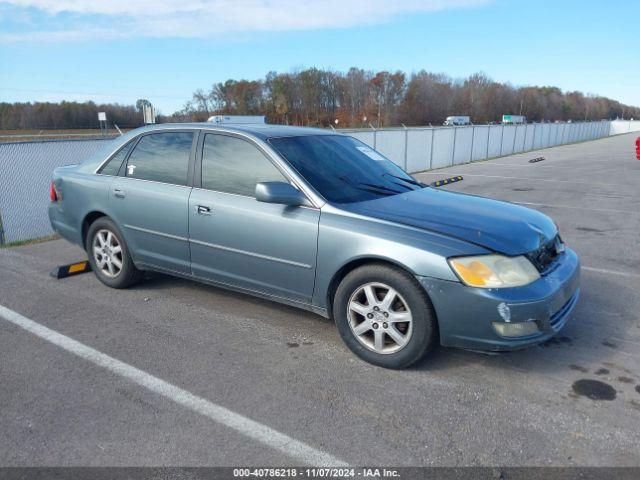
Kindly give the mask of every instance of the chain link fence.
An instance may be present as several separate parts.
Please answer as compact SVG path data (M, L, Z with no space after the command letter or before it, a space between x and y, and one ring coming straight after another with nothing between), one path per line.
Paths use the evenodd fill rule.
M615 132L612 121L552 124L486 125L451 127L441 127L340 130L359 139L380 152L409 172L415 172L461 164L558 145L601 138ZM93 139L0 143L0 244L33 239L52 234L47 212L51 174L56 167L82 162L104 144L105 138Z
M56 168L60 166L79 163L88 157L104 144L104 139L81 140L0 143L0 242L7 243L32 239L53 234L49 221L47 210L49 199L49 188L52 172Z

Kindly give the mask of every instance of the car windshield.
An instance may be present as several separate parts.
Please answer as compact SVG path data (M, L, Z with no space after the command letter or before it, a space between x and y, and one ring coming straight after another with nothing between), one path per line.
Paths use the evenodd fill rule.
M385 196L394 195L421 188L422 185L389 160L365 144L352 137L335 135L311 135L270 138L269 142L291 166L297 170L327 201L335 203L349 203L370 200Z

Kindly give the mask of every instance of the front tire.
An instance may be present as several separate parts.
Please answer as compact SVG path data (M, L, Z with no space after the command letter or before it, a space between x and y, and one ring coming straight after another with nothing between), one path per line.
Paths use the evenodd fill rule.
M370 264L359 268L349 273L342 281L337 289L333 304L333 314L339 331L345 343L354 353L367 362L386 368L397 369L405 368L419 361L434 348L437 335L437 323L433 307L425 291L410 274L398 268L380 264Z
M99 280L109 287L119 289L127 288L139 282L143 274L135 266L121 232L112 220L106 217L101 217L92 223L88 231L86 242L86 249L92 269Z

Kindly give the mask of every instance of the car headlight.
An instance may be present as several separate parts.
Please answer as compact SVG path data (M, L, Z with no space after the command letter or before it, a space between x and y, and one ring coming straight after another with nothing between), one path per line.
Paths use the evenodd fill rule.
M464 284L474 287L485 288L499 288L523 286L540 279L539 273L530 261L525 256L509 257L495 254L452 258L448 260L451 267Z

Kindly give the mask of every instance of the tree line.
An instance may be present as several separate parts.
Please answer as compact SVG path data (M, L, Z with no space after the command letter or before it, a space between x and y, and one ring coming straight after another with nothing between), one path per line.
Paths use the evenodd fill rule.
M454 79L446 75L422 71L408 75L403 72L376 72L354 68L345 73L314 68L287 73L270 72L263 80L228 80L213 85L208 91L197 90L181 112L173 117L203 120L214 114L265 114L270 123L321 126L338 125L342 127L408 125L441 124L449 115L469 115L474 123L481 124L500 121L503 114L525 115L529 121L576 121L640 117L640 108L624 105L619 102L602 96L586 95L578 91L564 92L556 87L542 87L534 86L518 87L494 81L481 72L462 79Z
M484 74L478 73L462 79L454 79L446 75L421 71L408 75L402 72L376 72L355 68L343 73L327 69L310 68L286 73L270 72L261 80L229 80L213 84L209 90L197 90L181 111L169 116L157 116L157 122L180 121L202 121L215 114L266 115L269 123L314 126L362 127L371 125L377 127L401 125L439 125L449 115L469 115L473 123L480 124L500 121L503 114L524 114L528 121L573 121L640 117L640 108L629 106L603 96L587 95L577 91L563 92L559 88L532 86L518 87L494 81ZM47 128L98 128L98 111L105 111L110 125L117 124L123 129L142 125L141 107L149 100L140 99L135 105L99 104L92 102L70 102L0 103L0 130L13 130Z
M99 128L98 112L106 112L108 121L110 125L116 124L120 127L125 128L136 127L142 125L142 115L134 105L107 104L97 104L93 102L75 102L63 101L59 103L45 102L8 103L0 101L0 130L61 129L76 128L74 129Z

